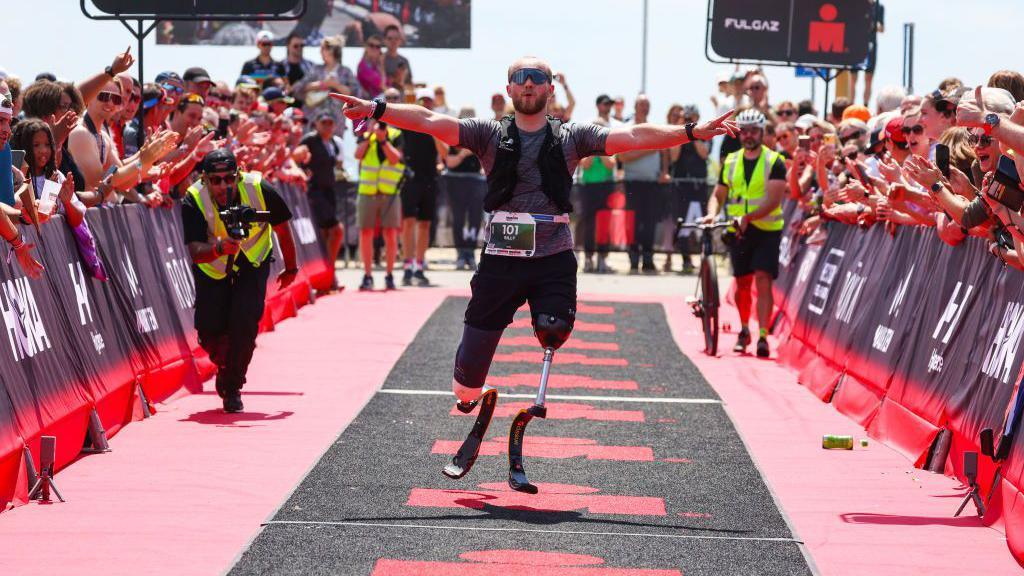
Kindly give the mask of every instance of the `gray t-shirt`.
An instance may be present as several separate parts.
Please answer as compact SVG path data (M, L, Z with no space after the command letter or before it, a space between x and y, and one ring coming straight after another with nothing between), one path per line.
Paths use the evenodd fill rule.
M536 161L547 130L547 126L536 132L520 131L521 148L517 184L508 203L500 207L502 211L557 215L562 213L544 193L541 186L541 174ZM563 149L568 173L572 175L581 159L588 156L605 154L605 143L609 132L608 128L589 123L569 123L562 126ZM490 173L495 161L497 145L500 133L500 125L496 120L460 119L459 146L468 149L478 157L486 173ZM574 249L572 236L569 224L555 224L538 222L536 233L536 247L534 257L543 257Z

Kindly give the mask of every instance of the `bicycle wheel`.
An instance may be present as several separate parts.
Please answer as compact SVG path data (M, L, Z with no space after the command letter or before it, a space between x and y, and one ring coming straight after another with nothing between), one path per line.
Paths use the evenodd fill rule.
M704 313L702 320L705 338L705 352L714 357L717 353L719 330L719 319L718 315L719 301L717 274L713 257L709 255L702 258L701 273L702 296Z

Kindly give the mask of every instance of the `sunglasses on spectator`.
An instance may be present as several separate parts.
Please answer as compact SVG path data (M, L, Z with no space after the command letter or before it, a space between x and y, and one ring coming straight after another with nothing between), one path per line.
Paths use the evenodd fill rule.
M258 46L272 46L273 44L272 42L266 41L260 41L262 42L258 42Z
M777 111L777 115L782 116L795 116L796 114L796 110L789 109L785 109L783 110L779 110Z
M184 92L184 88L171 84L161 84L161 87L167 92L171 92L180 94Z
M982 135L971 133L968 137L968 142L970 146L975 147L986 147L990 146L993 142L993 137L986 135Z
M912 133L916 135L924 135L924 129L923 125L919 124L914 126L910 127L905 126L901 128L902 134L910 134Z
M140 101L142 97L141 93L139 92L133 92L130 97L130 101L133 102Z
M220 175L208 175L207 178L211 185L219 185L223 184L232 185L236 183L237 179L237 175L233 173L232 174Z
M546 71L536 68L521 68L513 72L509 78L510 83L518 85L524 85L528 79L536 86L550 82L550 76Z
M111 103L116 106L122 105L123 99L121 95L116 93L110 92L100 92L97 96L97 100L102 103Z
M401 96L387 95L386 94L385 99L388 102L400 102L401 100Z
M368 43L366 48L378 50L382 48L382 44L376 43Z
M766 88L766 86L761 84L753 84L749 86L750 91L751 90L762 90Z
M840 142L845 144L847 141L855 139L862 137L863 133L860 131L855 131L844 135L839 135Z

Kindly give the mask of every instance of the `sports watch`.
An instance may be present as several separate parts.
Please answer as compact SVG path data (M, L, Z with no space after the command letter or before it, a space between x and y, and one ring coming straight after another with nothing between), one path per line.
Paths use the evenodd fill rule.
M998 114L994 113L988 113L984 118L984 131L986 135L991 135L992 131L1000 124L1001 118Z

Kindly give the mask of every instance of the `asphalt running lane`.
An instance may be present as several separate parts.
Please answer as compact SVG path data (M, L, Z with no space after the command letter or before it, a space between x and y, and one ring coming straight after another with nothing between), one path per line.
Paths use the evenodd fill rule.
M519 408L529 405L539 377L541 354L522 311L504 337L491 371L491 383L499 386L499 403L475 468L463 479L454 482L439 473L472 426L473 418L455 412L449 391L452 358L459 339L466 299L450 297L431 317L394 367L383 387L325 454L238 561L231 574L366 574L375 575L541 574L587 576L667 576L671 574L810 574L804 555L711 387L673 343L661 305L583 303L572 341L555 355L547 419L534 419L527 428L526 469L541 493L528 496L508 490L506 448L509 424ZM525 396L508 399L502 392Z

